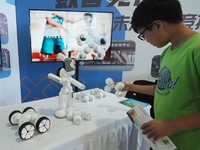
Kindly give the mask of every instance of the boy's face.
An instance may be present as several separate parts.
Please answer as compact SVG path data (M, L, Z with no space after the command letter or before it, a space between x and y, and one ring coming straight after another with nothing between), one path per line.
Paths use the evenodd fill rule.
M153 25L153 23L150 23L147 27L142 30L140 30L142 31L138 33L140 33L138 36L139 39L144 41L145 39L145 32L150 29Z
M165 33L165 30L164 25L162 21L161 21L158 20L153 22L151 27L150 29L144 28L139 28L138 32L142 34L142 35L146 41L154 46L158 47L159 48L163 47L164 46L169 43L169 41L168 36L166 31Z

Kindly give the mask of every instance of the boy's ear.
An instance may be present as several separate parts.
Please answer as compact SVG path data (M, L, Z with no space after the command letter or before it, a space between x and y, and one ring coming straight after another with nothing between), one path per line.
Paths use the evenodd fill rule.
M156 21L155 20L153 24L158 28L156 29L161 30L163 28L161 27L163 23L161 22L163 21L157 20Z
M159 29L160 28L160 24L155 22L153 24Z
M159 30L160 26L158 23L156 26Z

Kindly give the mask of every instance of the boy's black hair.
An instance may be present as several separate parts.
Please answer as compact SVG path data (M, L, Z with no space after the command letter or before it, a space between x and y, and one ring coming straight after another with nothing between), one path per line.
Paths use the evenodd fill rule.
M177 0L143 0L137 7L134 11L133 14L131 23L134 31L137 33L139 28L146 27L151 23L156 20L167 21L165 22L174 23L178 23L183 21L182 14L182 10L180 2Z

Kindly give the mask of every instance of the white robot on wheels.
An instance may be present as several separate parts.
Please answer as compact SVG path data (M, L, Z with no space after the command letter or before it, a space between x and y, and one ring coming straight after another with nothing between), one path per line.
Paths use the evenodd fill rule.
M43 133L47 132L50 127L51 123L50 119L44 116L40 117L38 117L38 115L35 111L35 109L31 107L28 107L24 109L23 112L22 112L18 110L14 110L14 111L10 113L9 118L9 122L13 125L18 125L19 127L18 133L20 137L24 140L28 140L28 139L32 138L35 132L35 129L37 129L39 133Z
M55 117L60 118L65 118L67 114L66 113L68 108L72 107L73 105L73 101L72 97L73 91L71 83L77 87L82 90L86 89L85 88L85 85L84 85L71 77L73 75L74 75L76 67L75 69L74 61L70 58L67 58L66 56L61 53L59 53L58 56L65 64L65 68L60 69L59 74L59 76L55 75L51 73L48 74L48 77L54 81L59 83L62 84L63 87L60 89L59 96L59 107L55 112ZM67 97L66 99L66 95L68 95Z

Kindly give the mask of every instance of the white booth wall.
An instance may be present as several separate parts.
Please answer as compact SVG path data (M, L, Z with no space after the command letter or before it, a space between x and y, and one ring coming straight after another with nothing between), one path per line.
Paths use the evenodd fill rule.
M1 20L0 25L2 25L2 21L6 19L7 28L6 26L7 32L6 37L2 43L2 47L4 55L3 59L7 58L6 62L3 63L8 66L1 66L0 75L0 106L9 105L23 102L27 102L22 100L28 95L23 95L21 90L23 85L22 83L26 76L20 76L25 70L23 70L23 64L19 64L19 54L23 52L22 49L18 49L18 43L17 34L23 34L17 31L17 22L15 0L0 0L0 8ZM154 81L156 79L155 75L154 78L151 73L152 61L154 57L161 54L164 48L159 49L155 47L144 41L139 40L133 30L128 30L124 30L124 39L120 39L120 34L119 39L115 37L115 40L135 41L135 52L134 65L131 70L121 70L122 74L120 76L120 70L117 70L119 75L118 80L120 79L123 81L132 83L134 81L140 79L150 80ZM200 1L196 0L190 0L192 1L184 0L180 0L183 9L184 19L184 23L189 27L197 31L200 31L200 13L199 9ZM136 7L138 0L131 0L117 1L117 0L112 3L114 3L112 7L115 7L119 12L121 16L127 16L130 22L133 11ZM110 76L106 74L106 75L101 77L104 79ZM96 0L96 2L103 2L107 0ZM52 0L47 2L56 3L56 0ZM89 79L95 81L96 79L96 77ZM35 98L31 99L27 99L27 101L35 100ZM128 28L130 28L130 24L127 23ZM113 75L117 72L113 71L112 73ZM111 1L107 1L108 5ZM40 0L37 0L39 4ZM83 76L82 78L88 78Z

